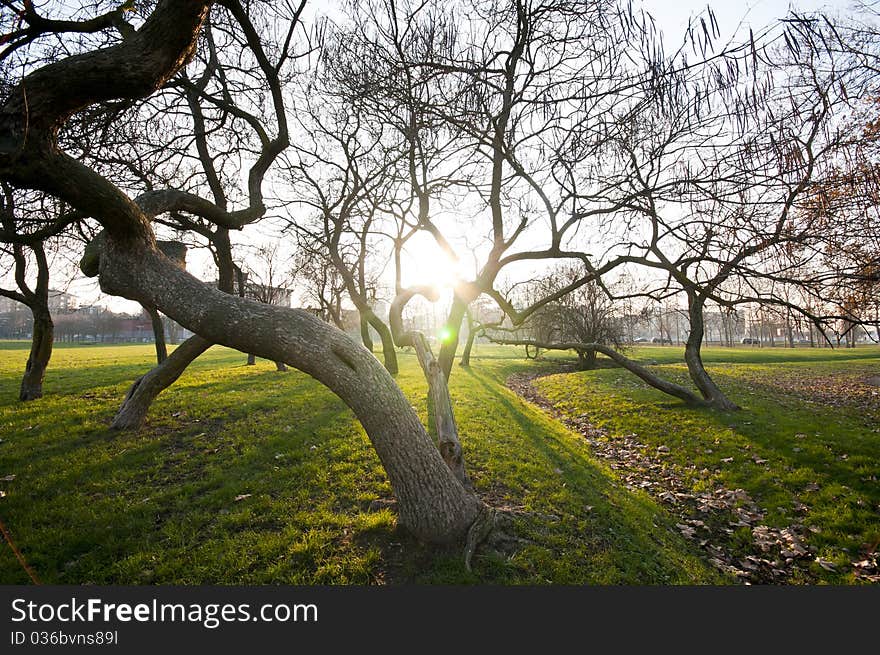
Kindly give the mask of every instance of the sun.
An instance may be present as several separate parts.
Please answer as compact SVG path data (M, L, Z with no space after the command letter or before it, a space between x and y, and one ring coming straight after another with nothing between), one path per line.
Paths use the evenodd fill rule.
M402 282L405 287L420 286L429 286L440 290L454 288L466 275L466 268L462 261L454 259L446 252L427 234L416 234L406 244L401 258L402 276Z

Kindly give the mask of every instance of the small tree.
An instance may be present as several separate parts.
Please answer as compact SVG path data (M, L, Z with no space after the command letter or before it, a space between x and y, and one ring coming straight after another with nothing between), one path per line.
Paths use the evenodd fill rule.
M624 324L617 315L617 308L598 281L593 280L555 301L545 305L534 314L524 326L536 341L579 342L587 344L594 343L620 348L625 340ZM534 284L539 288L537 296L542 297L568 285L583 276L585 272L577 267L563 265L548 276ZM590 369L596 366L596 349L576 349L581 369Z

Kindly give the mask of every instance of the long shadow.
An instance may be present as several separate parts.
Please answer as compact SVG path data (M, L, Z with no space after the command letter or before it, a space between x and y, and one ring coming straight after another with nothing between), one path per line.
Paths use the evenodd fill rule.
M635 551L657 557L657 544L675 542L693 556L699 557L698 551L671 531L672 517L649 496L628 491L606 469L591 461L587 444L580 445L574 437L570 437L566 428L539 410L520 406L497 383L487 380L484 375L472 369L464 373L482 388L489 403L504 410L506 418L516 424L521 435L551 470L561 471L561 481L572 487L585 506L589 501L608 505L608 521L624 529L627 534L604 540L602 535L597 536L609 547L623 539ZM543 428L525 413L534 411L549 427ZM657 520L666 524L667 534L662 537L657 534ZM557 508L547 507L547 511L553 512Z
M736 413L722 413L706 408L689 408L684 405L662 403L662 394L647 387L638 390L643 395L635 402L650 405L645 411L658 408L674 412L686 412L712 424L717 430L727 429L745 440L752 447L742 456L767 458L775 469L809 471L811 479L821 486L834 482L845 485L874 499L875 504L880 498L880 488L870 479L880 477L880 443L876 440L864 440L860 443L844 435L832 435L833 426L823 431L823 436L809 435L804 442L794 439L794 433L782 433L779 428L764 419L772 413L762 408L763 403L777 403L772 385L768 383L765 387L767 394L762 398L752 398L748 406ZM860 457L872 464L868 473L853 464L853 460ZM797 411L814 413L816 409L802 403ZM748 488L751 480L739 474L739 483ZM854 426L841 428L841 432L849 432ZM801 489L790 489L791 493L797 495ZM847 453L848 459L841 459L840 453ZM736 377L730 376L731 382L736 382ZM628 429L621 426L618 431Z

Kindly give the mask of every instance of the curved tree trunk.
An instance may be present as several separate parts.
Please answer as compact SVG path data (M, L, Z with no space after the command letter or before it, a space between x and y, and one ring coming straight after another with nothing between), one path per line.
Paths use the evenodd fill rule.
M738 406L727 398L705 369L701 356L701 349L704 332L703 310L704 300L692 294L688 295L690 331L685 347L685 361L691 378L707 404L714 408L725 411L739 410Z
M166 346L164 324L158 311L154 308L148 307L143 307L151 318L152 328L154 335L154 340L157 360L157 364L161 364L166 360L168 355Z
M189 365L213 344L195 334L178 346L164 361L136 380L129 389L123 402L111 424L111 428L119 430L136 429L141 426L152 403L161 392L175 382Z
M651 386L665 393L678 398L690 404L701 405L707 404L704 400L688 389L663 379L653 374L646 368L604 344L575 342L569 343L548 343L529 340L501 339L490 337L491 342L507 345L515 345L553 350L567 350L584 351L593 350L604 354Z
M45 66L27 76L28 94L14 87L0 110L0 174L6 179L51 192L100 220L108 233L106 252L99 257L98 268L102 290L154 307L208 341L291 364L325 384L351 408L362 423L388 475L398 501L400 524L423 540L442 544L460 540L489 513L475 495L464 488L451 472L393 378L372 355L341 332L303 310L275 307L229 295L202 283L180 269L158 251L148 217L113 184L56 148L55 133L73 111L107 98L145 96L161 86L194 52L200 27L208 13L210 3L196 0L161 0L144 24L122 43ZM60 82L71 80L59 93Z
M370 311L367 315L368 322L379 335L382 343L383 357L385 367L391 375L397 375L399 368L396 348L391 331L386 323Z
M459 439L448 385L448 381L423 334L415 331L405 331L403 327L402 313L405 306L415 294L434 293L426 288L412 288L400 292L392 303L389 312L390 329L397 346L413 346L429 388L428 399L429 419L431 423L433 435L448 467L463 486L470 488L472 484L464 466L463 450Z
M374 346L369 329L369 323L363 312L359 312L360 326L360 330L362 342L365 348L371 352L373 352Z
M52 352L54 337L54 326L48 308L31 308L33 319L32 339L30 352L26 365L26 369L21 382L19 399L23 401L34 400L42 397L43 393L42 387L45 374Z
M460 366L467 368L470 366L470 358L476 334L473 323L469 322L469 332L467 341L461 357L459 363Z
M468 304L455 295L444 329L447 332L442 341L438 358L438 363L446 378L450 377L452 367L459 342L460 331L467 309Z
M394 379L372 355L343 332L302 310L272 306L235 297L207 286L172 265L154 249L144 245L118 246L108 239L108 254L101 258L100 284L104 291L152 305L207 340L295 366L326 385L354 411L369 436L388 475L398 501L400 524L425 541L447 543L462 540L485 506L451 472Z

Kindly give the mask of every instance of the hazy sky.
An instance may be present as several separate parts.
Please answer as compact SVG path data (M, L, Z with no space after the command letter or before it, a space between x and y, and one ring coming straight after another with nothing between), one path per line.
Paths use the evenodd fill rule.
M673 48L678 44L690 18L704 11L707 6L711 6L722 33L722 43L733 37L738 30L742 30L741 35L747 35L749 27L758 29L785 15L790 8L806 11L820 10L832 14L845 14L851 12L854 4L853 0L800 0L793 2L782 0L747 0L743 2L712 0L645 0L642 4L655 18L669 48ZM96 301L109 306L115 310L136 312L140 309L135 303L100 295L95 280L86 281L80 278L71 285L70 290L80 296L87 302ZM192 272L200 276L204 272L203 253L192 253L189 258ZM259 240L253 229L244 231ZM60 281L54 287L61 287ZM315 3L318 8L323 3Z
M693 0L645 0L641 3L657 20L667 39L677 39L687 25L689 18L711 6L724 38L731 36L738 25L742 22L745 29L762 27L788 13L790 8L805 12L822 11L832 14L842 14L850 10L854 4L853 0L801 0L790 2L783 0L746 0L742 2L726 0L697 1Z

